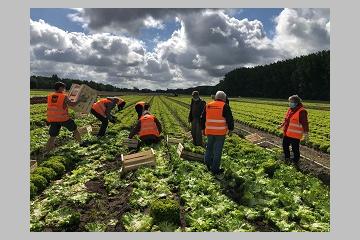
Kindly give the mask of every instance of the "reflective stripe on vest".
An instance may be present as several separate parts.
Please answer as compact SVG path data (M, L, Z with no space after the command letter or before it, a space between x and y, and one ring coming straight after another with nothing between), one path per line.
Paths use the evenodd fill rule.
M47 100L47 121L50 122L64 122L69 120L70 118L68 112L68 107L64 108L64 103L66 96L66 94L62 93L52 93L48 95Z
M285 134L286 136L297 139L302 139L304 131L302 126L299 120L300 112L305 109L302 107L299 109L291 116L289 124Z
M105 104L107 103L111 103L112 101L106 98L103 98L101 99L92 105L92 109L96 111L98 113L104 117L106 117L105 110L106 112L106 109Z
M226 135L228 128L226 121L226 120L223 116L223 108L225 104L224 102L220 101L212 101L206 105L206 116L205 131L205 135Z
M148 115L144 115L139 119L141 122L141 126L139 134L140 137L148 135L154 135L158 137L160 135L156 124L155 121L155 117L152 115L146 114Z

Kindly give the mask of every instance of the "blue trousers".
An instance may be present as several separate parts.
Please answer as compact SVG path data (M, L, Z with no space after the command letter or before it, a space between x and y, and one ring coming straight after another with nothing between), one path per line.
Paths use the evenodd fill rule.
M205 162L209 169L210 168L213 173L217 173L219 170L222 152L223 147L225 139L225 136L208 135L207 138L206 150L205 157Z

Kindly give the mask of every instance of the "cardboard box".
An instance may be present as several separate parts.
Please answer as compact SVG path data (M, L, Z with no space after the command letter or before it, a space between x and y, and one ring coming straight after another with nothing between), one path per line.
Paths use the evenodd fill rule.
M95 90L84 84L78 85L80 84L72 84L69 92L68 96L71 101L76 101L82 96L86 97L86 102L80 102L75 106L70 108L77 112L85 113L86 114L90 112L91 110L92 104L96 101L98 93L97 90Z

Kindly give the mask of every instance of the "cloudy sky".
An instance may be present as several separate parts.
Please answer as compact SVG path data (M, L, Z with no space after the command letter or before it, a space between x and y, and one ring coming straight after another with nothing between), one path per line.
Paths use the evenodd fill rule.
M113 84L119 87L132 87L156 89L177 88L184 88L202 85L212 85L218 83L228 71L241 66L249 67L273 62L330 48L330 9L133 9L30 9L30 70L32 75L50 76L56 74L62 78L72 78Z

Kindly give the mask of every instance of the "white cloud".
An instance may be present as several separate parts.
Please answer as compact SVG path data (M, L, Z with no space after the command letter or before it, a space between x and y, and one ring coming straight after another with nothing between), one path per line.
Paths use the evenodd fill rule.
M144 26L148 28L151 28L164 29L164 23L163 25L162 21L156 20L152 17L150 16L145 19L144 20Z
M330 48L330 13L329 9L284 9L276 19L277 26L276 27L276 34L274 38L274 43L277 49L283 52L289 57L307 54L312 52Z
M48 24L42 20L36 21L30 20L30 46L31 74L50 75L55 73L62 77L84 79L113 84L120 87L159 88L181 88L202 85L216 84L228 71L241 66L254 66L324 49L330 49L330 18L328 9L284 9L276 19L276 26L274 36L271 40L266 35L262 22L257 20L237 19L229 15L232 11L220 10L173 10L169 11L152 9L142 9L122 11L123 15L119 16L119 11L111 9L78 9L76 14L69 16L73 21L82 22L90 30L90 34L68 32ZM160 42L158 37L152 40L157 46L152 51L147 51L144 42L136 38L137 32L141 27L163 29L165 25L163 20L170 17L180 23L180 28L174 31L169 39ZM126 37L122 32L127 32ZM134 16L134 10L138 15Z

